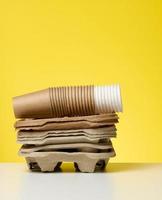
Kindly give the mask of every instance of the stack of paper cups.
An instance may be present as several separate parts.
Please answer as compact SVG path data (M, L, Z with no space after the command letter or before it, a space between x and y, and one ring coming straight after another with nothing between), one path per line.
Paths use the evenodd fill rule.
M51 88L36 92L13 98L13 104L15 116L17 118L50 118L54 117L73 116L77 116L90 115L106 113L118 112L122 112L122 103L120 91L120 85L111 85L109 86L79 86L61 87L57 87Z

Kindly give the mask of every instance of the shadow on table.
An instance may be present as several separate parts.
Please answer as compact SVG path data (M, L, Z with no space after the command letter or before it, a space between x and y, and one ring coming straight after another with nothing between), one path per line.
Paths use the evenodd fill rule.
M118 172L131 171L143 170L149 168L151 168L152 165L151 164L147 165L143 163L109 163L106 168L105 171L109 173L113 173L114 171L114 173Z
M126 172L131 171L144 170L152 167L152 165L151 164L147 165L143 163L108 163L107 168L106 166L105 170L101 170L97 169L96 168L95 173L111 173ZM73 163L63 163L60 168L55 169L55 172L53 173L82 173L78 171L75 168ZM43 173L39 171L34 171L36 172L32 172L35 173ZM46 173L52 173L50 172L43 172Z

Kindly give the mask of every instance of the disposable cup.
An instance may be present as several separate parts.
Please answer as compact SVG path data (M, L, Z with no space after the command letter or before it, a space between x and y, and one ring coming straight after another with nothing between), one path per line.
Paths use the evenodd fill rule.
M53 116L51 104L49 93L49 89L45 89L37 92L30 93L25 95L19 96L13 98L13 103L14 113L16 118L46 118L51 117Z
M96 114L99 113L118 112L122 112L122 102L121 98L120 89L119 85L111 85L109 86L94 86L94 92L95 108L95 112Z

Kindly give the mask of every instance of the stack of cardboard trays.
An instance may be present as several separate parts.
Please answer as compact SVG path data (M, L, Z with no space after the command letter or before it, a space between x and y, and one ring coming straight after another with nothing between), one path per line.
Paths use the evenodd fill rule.
M99 114L95 114L80 116L73 116L42 118L27 118L18 120L15 124L15 128L17 129L17 142L23 145L19 151L19 155L25 157L27 163L29 168L33 171L39 170L43 172L49 172L57 170L60 166L62 162L73 162L75 167L77 171L86 172L93 172L97 169L104 169L108 162L110 157L114 157L115 153L114 149L112 145L111 138L116 137L116 127L115 125L118 121L118 117L116 113L112 112L113 113Z
M115 114L106 114L76 117L53 118L49 119L30 119L18 121L16 122L15 126L18 131L17 136L17 142L23 144L20 150L19 154L25 157L29 167L32 170L40 168L42 172L43 171L52 171L59 166L60 166L61 162L74 162L77 169L83 172L94 172L96 165L100 166L102 169L106 165L110 157L116 156L110 139L110 138L116 136L116 130L115 125L118 121L118 116L114 113Z

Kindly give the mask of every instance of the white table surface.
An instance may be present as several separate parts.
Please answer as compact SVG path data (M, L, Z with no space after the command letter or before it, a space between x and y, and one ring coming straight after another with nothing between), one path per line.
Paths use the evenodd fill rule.
M162 164L109 164L104 173L75 173L72 164L64 164L62 168L62 172L51 173L47 173L29 172L25 164L7 163L0 163L0 200L38 200L54 199L57 200L87 200L91 199L96 200L128 200L137 200L141 199L145 200L155 200L162 199Z

